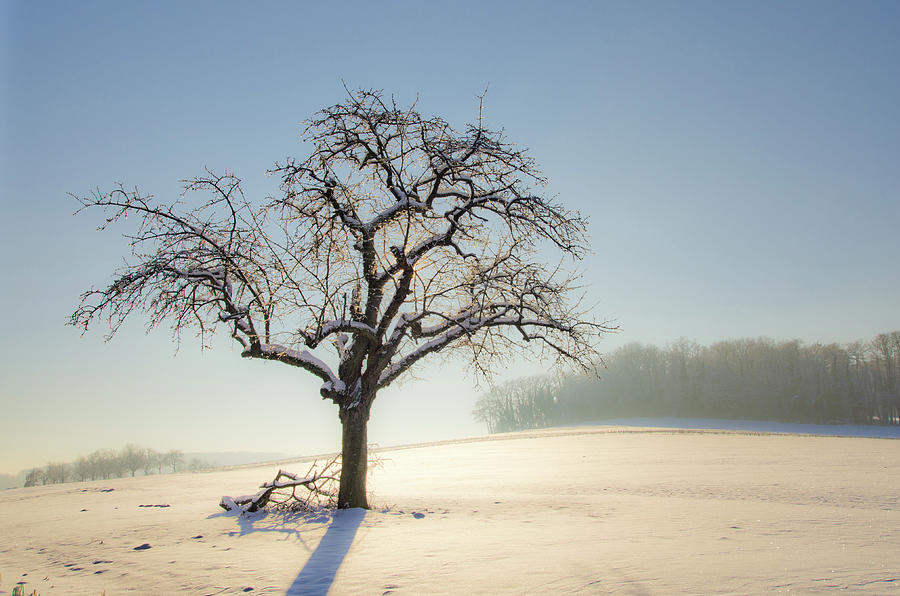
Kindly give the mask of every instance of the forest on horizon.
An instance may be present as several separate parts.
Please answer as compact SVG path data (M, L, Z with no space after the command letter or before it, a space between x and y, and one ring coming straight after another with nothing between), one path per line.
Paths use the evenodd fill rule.
M513 379L480 395L473 413L475 420L485 423L490 434L615 418L663 416L737 419L801 423L879 425L900 425L900 331L878 334L874 339L843 344L805 344L799 340L777 341L766 338L728 340L705 346L683 339L662 347L637 343L625 345L606 357L598 375L548 375Z

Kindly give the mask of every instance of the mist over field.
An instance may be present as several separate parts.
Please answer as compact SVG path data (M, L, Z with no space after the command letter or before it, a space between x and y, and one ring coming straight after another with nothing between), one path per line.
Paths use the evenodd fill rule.
M900 332L880 334L870 341L859 341L844 345L805 345L798 340L779 342L764 338L722 341L706 347L683 339L664 348L629 343L606 357L601 375L534 376L515 379L495 387L480 396L472 415L486 424L491 433L636 416L697 417L835 426L837 435L845 425L864 425L900 429Z

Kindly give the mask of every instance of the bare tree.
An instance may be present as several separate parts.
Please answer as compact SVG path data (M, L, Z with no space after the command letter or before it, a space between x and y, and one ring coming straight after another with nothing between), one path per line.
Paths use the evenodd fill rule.
M160 461L171 467L173 474L177 471L178 466L181 466L184 462L184 454L179 450L170 450L161 456Z
M124 471L125 467L120 456L114 451L110 449L101 449L93 452L87 456L88 464L92 480L96 478L105 479L113 477L121 476Z
M493 387L479 397L472 415L476 420L487 423L489 433L506 432L534 428L542 428L558 424L560 420L558 399L562 384L562 378L551 375L543 375L514 379Z
M359 91L340 104L321 110L310 120L302 138L313 147L307 158L277 164L271 172L281 179L281 194L258 205L245 199L238 177L211 173L186 182L186 192L205 191L209 197L192 211L122 187L78 198L83 206L107 210L107 224L129 217L138 224L131 238L133 258L108 287L87 292L70 323L85 329L98 318L108 321L111 336L133 310L146 312L151 326L167 321L177 333L192 325L204 334L224 327L243 348L242 356L279 362L305 370L321 379L321 396L337 404L342 424L342 467L338 501L339 507L366 507L367 421L377 393L433 353L464 353L476 374L488 375L492 367L524 352L588 367L596 358L596 338L611 327L588 319L577 295L576 276L564 270L565 259L579 260L586 251L586 220L532 189L546 182L527 154L484 125L481 118L460 132L438 117L425 118L412 107L401 108L377 91ZM540 261L554 250L561 264L549 268Z
M137 470L142 468L145 466L147 459L147 453L145 449L129 443L122 450L120 454L121 459L125 468L131 472L131 476L134 477Z
M112 452L108 450L98 450L91 453L87 456L88 466L87 466L90 471L91 480L99 479L105 479L109 477L109 467L108 459L112 456Z
M46 474L44 470L40 468L33 468L27 475L24 484L25 488L38 486L38 484L45 485L47 481Z
M93 479L95 472L92 468L92 464L88 458L84 456L79 456L73 464L74 475L78 478L79 481L85 481L90 477Z
M48 483L55 484L66 483L70 476L70 465L63 462L49 462L45 470L45 475Z
M145 456L143 466L144 474L148 475L152 474L155 468L161 471L161 454L151 448L147 448L145 451Z

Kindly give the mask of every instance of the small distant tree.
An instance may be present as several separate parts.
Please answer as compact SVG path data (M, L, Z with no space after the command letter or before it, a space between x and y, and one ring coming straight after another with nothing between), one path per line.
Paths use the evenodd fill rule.
M311 117L303 137L312 150L305 158L276 164L272 172L282 182L279 196L255 204L246 199L237 176L209 173L186 182L186 192L201 191L209 197L191 209L122 187L77 198L83 207L105 210L107 224L126 219L138 226L130 235L133 259L107 287L88 291L69 322L86 330L98 318L106 319L112 336L130 312L145 311L151 326L169 322L176 333L195 325L203 334L223 327L239 345L244 357L277 362L307 371L321 380L320 395L337 405L342 426L342 461L338 507L366 507L367 422L377 393L428 357L441 352L465 355L475 374L488 376L492 368L520 354L590 367L596 359L595 340L610 327L593 321L579 305L575 274L566 271L562 258L580 259L587 249L586 219L539 192L546 180L528 155L482 121L480 109L477 121L458 131L439 117L424 117L413 107L402 107L375 91L361 91ZM541 263L556 252L561 264L548 267Z
M473 411L473 415L476 421L485 422L489 433L507 432L525 429L547 427L559 422L559 414L556 401L560 391L562 379L556 376L542 375L511 380L493 387L480 396Z
M153 473L154 469L159 469L161 465L160 459L161 455L155 450L151 448L147 448L145 451L145 455L143 468L145 476Z
M68 464L61 462L51 462L46 466L45 476L48 483L55 484L65 483L69 478L70 469Z
M93 480L93 474L90 461L86 456L79 456L74 463L73 468L73 472L76 478L80 481L86 481L89 477Z
M178 467L184 463L184 454L179 450L171 450L163 455L162 460L166 465L171 467L172 473L176 472Z
M46 476L44 470L39 468L33 468L27 475L24 483L24 487L32 487L46 484Z
M91 480L94 480L106 477L105 462L104 452L98 450L91 453L87 456L88 466L90 473Z
M121 450L120 457L124 468L130 471L132 477L134 477L137 470L142 468L145 466L146 458L146 450L133 444L128 444Z
M121 476L125 469L122 458L115 451L108 449L102 449L94 452L88 456L96 470L96 475L98 478L107 479Z

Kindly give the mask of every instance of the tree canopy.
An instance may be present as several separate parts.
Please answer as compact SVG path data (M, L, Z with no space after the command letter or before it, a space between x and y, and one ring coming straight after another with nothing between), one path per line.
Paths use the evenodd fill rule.
M178 332L192 326L206 332L226 328L247 357L276 361L306 370L321 379L321 396L340 406L343 420L355 411L366 420L375 394L433 352L462 352L479 375L522 352L588 368L595 364L597 336L611 327L593 320L579 302L577 276L565 267L566 259L580 260L587 250L586 219L539 192L546 180L526 153L507 140L503 132L488 129L481 118L459 131L439 117L424 117L412 107L401 108L377 91L361 91L311 117L301 138L311 149L306 158L280 162L269 172L280 179L280 193L261 201L247 200L236 175L211 173L186 181L186 194L201 193L204 198L191 209L185 201L161 202L124 186L78 198L83 206L107 210L107 225L137 215L137 231L131 235L132 258L107 287L87 292L70 322L85 329L98 318L107 320L112 335L135 309L148 313L151 326L167 322ZM543 261L551 250L558 255L559 263L549 267Z

